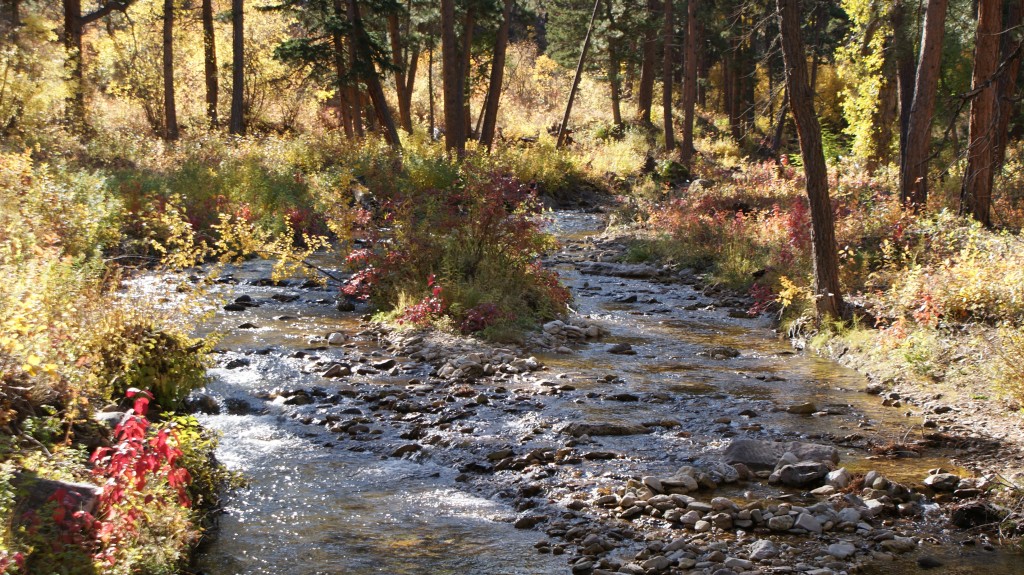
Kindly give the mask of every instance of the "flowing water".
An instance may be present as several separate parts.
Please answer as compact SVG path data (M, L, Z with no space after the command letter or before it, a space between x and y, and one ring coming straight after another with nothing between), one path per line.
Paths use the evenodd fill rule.
M515 379L516 390L491 389L492 405L467 408L473 426L438 429L450 449L426 449L412 459L386 456L402 442L399 417L368 438L338 436L324 427L341 414L367 414L347 388L414 389L429 378L430 366L401 361L400 370L328 380L309 367L310 355L326 362L359 355L371 361L386 358L370 337L356 337L344 348L309 342L311 337L337 331L355 335L361 328L356 313L335 311L330 290L268 283L269 263L252 261L232 271L234 280L219 287L228 298L243 293L262 305L240 312L220 312L205 329L225 334L218 347L225 353L206 391L224 405L251 405L232 414L201 416L203 424L224 434L217 456L248 479L248 485L229 496L216 538L199 554L198 569L209 575L250 574L538 574L570 572L565 557L537 553L533 545L544 534L512 526L519 511L502 493L501 476L481 485L466 481L459 468L485 445L558 446L557 424L570 421L637 422L673 420L674 425L648 435L600 438L594 447L629 455L613 462L589 461L573 476L578 483L670 471L702 455L719 450L733 437L834 441L859 434L899 441L921 423L861 392L866 383L860 375L824 359L794 353L765 320L734 318L693 287L614 277L580 275L570 250L550 259L574 291L576 311L611 330L603 342L576 347L574 354L537 356L548 368L541 376L555 382L571 382L571 391L514 396L552 383ZM918 483L931 467L949 467L948 454L932 450L922 458L881 462L839 440L843 464L854 470L878 469L898 482ZM934 551L954 572L1019 573L1020 556L1011 553L947 548ZM601 227L600 217L566 212L557 216L552 229L562 237L583 243ZM313 390L317 401L304 407L258 398L276 388ZM814 402L818 416L786 414L787 405ZM880 574L917 572L912 561L877 567ZM753 483L735 498L771 496L767 487ZM606 349L613 343L631 343L636 355L610 355ZM739 357L714 359L709 348L737 349ZM615 302L624 295L637 296L635 303ZM626 393L636 396L620 402L608 398ZM228 370L229 359L243 360Z

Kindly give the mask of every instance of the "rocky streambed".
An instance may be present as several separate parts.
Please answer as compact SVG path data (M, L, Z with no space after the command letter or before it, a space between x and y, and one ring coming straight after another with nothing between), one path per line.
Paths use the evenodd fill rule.
M362 310L338 311L331 291L300 282L272 282L267 262L251 262L233 270L220 285L230 301L207 328L224 333L211 386L194 399L205 425L223 431L221 459L247 476L250 484L231 496L218 535L198 558L198 570L213 575L241 573L709 573L910 573L939 566L946 572L1017 573L1020 556L991 540L984 527L1006 513L985 498L1000 479L950 465L950 458L971 444L901 406L884 405L861 376L832 362L794 352L772 332L769 319L748 317L749 301L705 286L690 271L614 263L623 247L599 236L600 216L559 213L553 226L566 245L546 262L560 271L575 295L574 316L547 324L523 346L502 347L431 332L396 332L361 321Z

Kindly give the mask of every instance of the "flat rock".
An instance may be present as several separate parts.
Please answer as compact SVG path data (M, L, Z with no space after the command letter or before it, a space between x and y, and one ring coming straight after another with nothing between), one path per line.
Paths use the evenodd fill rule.
M753 470L770 470L774 469L782 455L788 452L794 454L798 461L830 461L837 464L839 460L839 450L832 446L811 443L797 442L776 442L748 439L733 440L723 453L723 460L730 464L741 463Z
M647 264L637 264L602 262L584 262L578 265L578 267L581 273L592 275L603 275L628 278L648 279L660 276L662 271L658 268Z
M930 487L936 491L940 491L951 492L956 490L961 480L960 476L950 473L941 473L930 475L924 479L924 484Z
M846 542L840 542L829 545L827 549L828 554L838 559L844 560L855 554L857 549L853 544Z
M568 424L561 429L561 433L576 437L580 437L584 435L595 436L623 436L645 434L651 433L653 430L640 424L611 423L590 423L574 422Z
M798 463L784 466L778 470L778 481L784 485L799 487L810 485L822 479L828 474L829 470L828 466L823 463L814 461L803 461Z
M754 561L770 560L778 556L780 552L778 546L772 541L767 539L764 539L753 542L748 548L749 558Z

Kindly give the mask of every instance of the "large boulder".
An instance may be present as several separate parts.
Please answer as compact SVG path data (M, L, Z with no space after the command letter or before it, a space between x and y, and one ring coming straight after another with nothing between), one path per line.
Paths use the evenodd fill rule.
M834 464L839 463L839 453L836 447L818 444L799 442L776 442L748 439L733 440L723 453L723 458L726 463L733 464L740 463L753 470L773 470L779 461L785 453L792 453L798 461L830 462Z
M595 436L623 436L644 434L651 433L652 429L640 424L610 423L591 423L576 422L567 424L560 432L575 437L580 437L584 435Z

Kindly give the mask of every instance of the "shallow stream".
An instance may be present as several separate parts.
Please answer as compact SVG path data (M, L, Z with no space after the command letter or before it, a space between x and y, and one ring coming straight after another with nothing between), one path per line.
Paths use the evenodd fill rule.
M948 453L931 449L918 459L874 460L864 451L844 446L843 438L859 434L898 442L919 433L921 421L862 392L866 382L859 374L826 360L796 352L772 331L768 318L746 319L692 286L580 273L576 264L589 237L603 226L599 216L560 212L552 230L574 243L548 260L574 290L574 309L612 332L600 342L576 347L573 353L537 355L548 370L508 381L509 394L491 389L492 403L467 408L472 425L438 430L445 440L410 457L391 457L407 428L398 416L380 417L371 438L350 438L328 431L324 423L354 414L375 416L347 389L410 389L430 380L431 366L399 358L398 367L340 379L325 379L310 364L311 355L321 362L358 357L369 364L389 357L370 336L360 334L359 312L336 312L331 289L269 282L270 264L253 261L230 271L234 280L218 286L226 299L245 294L260 306L237 312L219 312L205 329L225 334L218 347L223 353L206 392L232 410L201 417L203 424L224 434L217 456L248 479L248 486L230 495L216 538L199 554L198 569L208 575L413 573L494 575L570 573L565 556L538 553L533 546L544 534L512 526L520 511L502 492L517 486L519 480L498 475L484 482L466 481L460 470L484 449L505 445L559 448L558 424L575 421L632 423L673 420L679 424L646 435L596 438L588 448L623 454L616 461L587 460L571 473L576 485L599 484L617 478L669 472L740 437L838 443L844 465L857 472L876 468L894 480L916 485L932 467L949 467ZM931 551L958 573L1020 573L1021 557L1011 553L947 547ZM295 406L260 398L275 389L313 389L318 402ZM755 483L726 494L737 499L777 496L777 490ZM551 506L571 491L553 475L533 478L548 483ZM345 347L329 347L309 339L340 331L353 337ZM879 567L878 573L913 573L919 569L910 560ZM787 406L813 402L816 416L786 413ZM609 355L609 345L629 342L636 355ZM567 391L547 393L553 382L570 384ZM737 351L736 358L714 353L723 347Z

